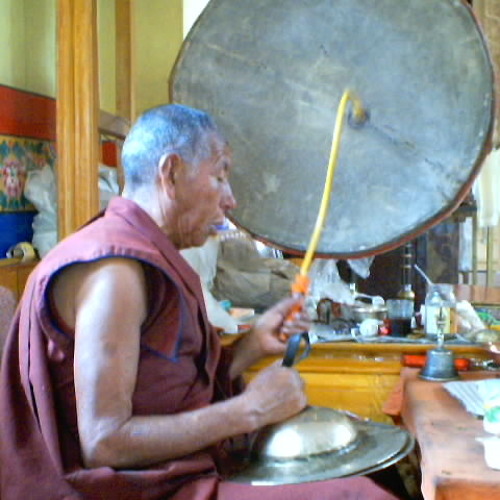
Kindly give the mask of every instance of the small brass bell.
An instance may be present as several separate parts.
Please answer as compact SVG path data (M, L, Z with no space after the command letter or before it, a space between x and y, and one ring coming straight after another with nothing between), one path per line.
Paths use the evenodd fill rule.
M426 363L420 374L420 377L426 380L435 381L446 381L458 379L459 376L455 366L455 357L453 351L444 347L444 331L446 320L442 308L436 321L438 329L437 340L437 345L435 349L428 351Z

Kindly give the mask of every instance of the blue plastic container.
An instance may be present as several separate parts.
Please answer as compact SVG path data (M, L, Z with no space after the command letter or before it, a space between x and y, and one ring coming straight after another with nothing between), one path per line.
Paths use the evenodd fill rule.
M34 216L38 213L35 211L26 211L24 212L0 212L0 258L5 258L9 248L20 242L32 242L33 234L33 230L32 225Z

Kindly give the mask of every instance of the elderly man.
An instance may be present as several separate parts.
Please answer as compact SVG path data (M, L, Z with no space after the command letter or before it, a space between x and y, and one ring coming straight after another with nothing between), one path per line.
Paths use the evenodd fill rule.
M230 187L231 152L220 131L206 113L180 105L169 105L147 111L133 127L123 147L125 186L123 195L112 200L106 212L60 243L39 264L30 279L10 331L2 365L0 401L1 500L36 499L182 499L305 498L354 498L387 499L394 497L367 478L347 479L304 485L264 488L233 484L222 479L233 439L298 413L307 403L302 381L296 371L276 364L265 369L242 390L239 375L262 356L284 352L283 338L309 327L306 317L285 320L297 300L289 297L267 311L249 332L232 349L223 349L207 318L199 279L179 253L179 249L202 245L236 203Z

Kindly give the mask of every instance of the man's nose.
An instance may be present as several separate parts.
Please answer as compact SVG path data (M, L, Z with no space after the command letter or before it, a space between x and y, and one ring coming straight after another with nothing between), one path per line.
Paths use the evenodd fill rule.
M221 205L224 211L227 212L227 211L235 209L237 205L237 203L232 191L232 189L229 183L227 183L224 190L221 200Z

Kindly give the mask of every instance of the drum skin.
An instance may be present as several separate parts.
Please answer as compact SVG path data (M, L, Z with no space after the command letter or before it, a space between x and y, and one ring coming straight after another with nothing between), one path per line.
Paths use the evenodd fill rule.
M320 257L356 258L385 252L411 240L452 213L468 193L490 146L494 115L494 74L485 41L469 6L458 0L220 0L211 0L184 42L170 81L171 101L204 109L212 114L228 139L234 154L234 168L231 179L238 206L229 217L258 240L300 256L307 249L322 197L338 104L346 88L356 93L369 113L367 121L358 127L346 117L335 176L330 207L317 252Z

